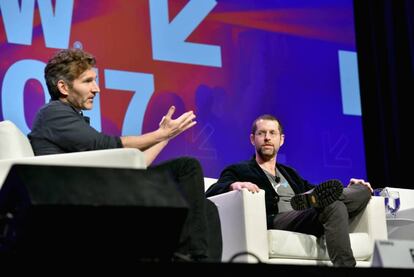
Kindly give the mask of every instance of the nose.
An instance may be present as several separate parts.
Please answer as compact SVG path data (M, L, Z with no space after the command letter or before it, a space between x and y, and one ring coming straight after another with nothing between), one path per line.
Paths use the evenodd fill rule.
M93 81L92 92L95 94L99 93L100 91L99 87L96 81Z

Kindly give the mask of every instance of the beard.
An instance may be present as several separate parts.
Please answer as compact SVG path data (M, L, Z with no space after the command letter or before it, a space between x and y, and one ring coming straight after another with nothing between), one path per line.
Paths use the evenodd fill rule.
M268 161L274 158L276 154L276 151L274 147L271 149L268 148L264 149L264 147L260 147L262 146L256 148L257 155L258 154L262 160L267 161Z

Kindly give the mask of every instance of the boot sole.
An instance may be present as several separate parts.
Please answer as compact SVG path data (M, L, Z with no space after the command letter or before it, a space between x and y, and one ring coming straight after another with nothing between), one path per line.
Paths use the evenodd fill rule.
M315 187L312 191L300 194L295 195L291 200L291 205L294 210L302 210L310 208L323 208L329 205L335 201L338 200L343 191L343 187L342 183L338 180L330 180L325 182L324 182Z

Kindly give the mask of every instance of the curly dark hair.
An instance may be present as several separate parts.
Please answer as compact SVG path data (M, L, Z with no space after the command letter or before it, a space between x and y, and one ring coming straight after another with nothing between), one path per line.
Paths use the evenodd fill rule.
M91 54L86 52L81 49L65 49L56 53L48 62L45 68L44 73L45 78L48 89L52 100L58 100L61 94L57 86L58 81L63 80L71 88L74 80L80 76L84 71L90 69L96 65L96 61L95 57Z

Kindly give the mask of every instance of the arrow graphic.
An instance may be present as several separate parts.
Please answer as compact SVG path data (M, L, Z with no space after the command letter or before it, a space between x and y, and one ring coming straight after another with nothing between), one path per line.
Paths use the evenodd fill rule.
M220 46L188 42L185 41L188 37L197 27L209 13L218 3L214 0L190 0L171 22L169 22L168 4L168 0L150 0L150 16L153 58L156 60L167 61L200 65L217 67L221 67L221 50Z
M352 165L352 161L350 158L343 155L346 149L349 145L349 139L345 134L341 134L336 140L332 139L331 134L327 132L324 133L322 138L323 140L323 148L324 166L329 167L346 168L350 168Z

